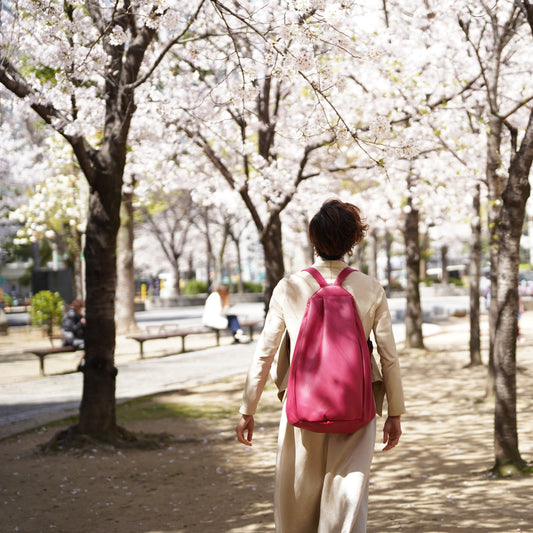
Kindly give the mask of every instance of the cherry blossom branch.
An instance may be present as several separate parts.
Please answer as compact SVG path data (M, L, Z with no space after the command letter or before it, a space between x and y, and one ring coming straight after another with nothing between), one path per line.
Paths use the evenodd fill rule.
M133 88L135 88L146 82L150 77L159 65L170 49L176 45L183 37L189 30L195 20L198 16L206 0L201 0L195 12L190 19L181 33L176 37L169 42L163 49L152 65L149 69L146 74L133 84ZM203 36L207 38L207 34Z
M356 144L370 160L374 162L378 166L382 167L383 163L372 156L364 146L365 141L361 140L346 122L342 115L324 92L311 80L302 72L298 70L298 73L309 85L316 94L321 98L317 98L322 106L321 99L325 102L334 113L347 132Z
M260 31L244 17L243 17L217 0L211 0L213 5L216 7L219 12L224 11L231 15L238 20L245 26L249 28L266 42L268 42L263 32Z
M213 2L215 9L218 11L221 18L226 29L227 33L232 41L234 50L236 54L237 62L241 75L243 88L245 84L245 77L244 70L241 59L241 56L239 52L239 47L234 33L222 11L219 8L218 2Z
M461 158L457 152L457 151L452 148L442 137L435 128L432 127L433 132L434 134L437 138L439 142L454 158L464 166L468 166L468 162Z
M21 99L28 99L31 107L42 119L67 140L72 147L78 159L81 168L90 184L94 174L94 168L93 163L96 151L90 147L83 136L79 135L71 135L66 133L65 128L70 123L69 119L50 103L41 103L40 97L22 77L16 69L5 56L0 55L0 82L10 91Z
M230 186L234 190L238 192L248 208L256 226L260 232L264 231L264 225L255 206L250 197L246 186L237 189L236 183L232 173L214 151L211 147L209 143L201 134L182 127L182 129L186 134L197 146L201 148L204 153Z

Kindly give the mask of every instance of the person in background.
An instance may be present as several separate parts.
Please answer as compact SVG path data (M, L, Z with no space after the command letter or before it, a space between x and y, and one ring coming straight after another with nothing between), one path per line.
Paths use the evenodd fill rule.
M376 434L376 418L353 433L319 433L299 428L289 423L283 403L279 431L276 469L274 514L277 533L366 533L369 478ZM240 409L241 417L236 427L237 441L251 447L254 428L254 415L272 366L273 377L283 401L293 351L308 300L319 287L309 272L301 271L281 280L273 291L266 320L249 369ZM400 416L405 410L400 368L392 328L392 323L384 290L377 280L358 271L352 271L343 283L343 287L354 296L366 337L373 332L380 364L371 356L373 388L377 414L381 415L384 395L387 396L387 418L383 427L384 450L390 450L398 444L401 434ZM346 266L344 259L363 238L368 227L355 205L334 199L325 202L309 224L309 236L318 258L312 266L319 271L328 283L332 283ZM290 354L281 357L285 336L290 336Z
M223 285L219 285L209 296L205 303L202 322L205 326L221 330L230 328L235 343L244 342L250 339L244 333L239 323L237 316L230 312L231 307L229 297L229 291L227 286Z
M61 322L61 326L63 341L63 345L68 346L72 346L79 349L84 349L85 322L84 311L84 301L76 298L71 304L67 310Z
M61 322L61 332L64 346L72 346L77 349L84 350L85 322L84 312L85 306L84 301L80 299L75 299L68 308ZM78 366L78 371L82 371L85 364L85 359L83 356Z

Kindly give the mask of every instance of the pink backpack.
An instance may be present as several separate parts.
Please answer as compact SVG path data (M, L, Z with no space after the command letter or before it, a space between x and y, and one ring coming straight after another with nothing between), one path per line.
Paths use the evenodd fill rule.
M328 433L351 433L369 423L375 416L375 405L372 390L370 352L353 296L342 287L343 280L354 270L348 267L341 272L333 284L329 285L314 267L305 270L315 278L321 287L309 298L296 343L288 379L286 409L288 421L295 426L315 432Z

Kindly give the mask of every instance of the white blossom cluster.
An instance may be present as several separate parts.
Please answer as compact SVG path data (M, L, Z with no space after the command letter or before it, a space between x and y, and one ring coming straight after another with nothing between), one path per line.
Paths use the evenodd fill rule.
M150 201L151 194L187 190L203 205L224 205L237 212L247 197L264 223L291 199L310 210L325 193L362 196L372 212L389 213L399 222L407 197L411 196L415 207L427 213L445 213L464 201L451 192L478 178L483 169L487 110L478 67L457 20L469 16L472 40L486 38L476 7L463 0L451 6L432 3L388 1L386 17L383 6L362 1L278 0L246 1L223 6L197 0L178 7L174 1L96 2L105 25L100 25L81 2L74 2L68 14L59 0L42 1L18 0L15 9L2 13L2 49L32 90L24 104L52 104L58 112L51 124L67 136L81 136L97 150L105 127L105 95L112 53L129 51L136 36L119 17L127 7L140 29L145 25L158 33L143 59L138 78L151 74L135 88L135 110L129 134L124 188L137 193L139 205ZM530 83L523 73L532 69L526 33L519 28L515 48L506 56L503 107L509 111L530 97ZM514 115L520 136L528 115L528 106ZM10 157L2 154L0 161L2 175L9 173ZM461 88L471 82L474 89L462 92ZM52 177L72 172L51 172ZM502 158L508 160L509 153L503 149Z
M24 226L18 230L14 244L22 245L46 239L53 241L57 238L62 238L67 233L81 234L85 231L88 203L88 194L87 185L81 176L72 174L63 174L59 173L37 184L29 198L29 202L10 213L10 218Z

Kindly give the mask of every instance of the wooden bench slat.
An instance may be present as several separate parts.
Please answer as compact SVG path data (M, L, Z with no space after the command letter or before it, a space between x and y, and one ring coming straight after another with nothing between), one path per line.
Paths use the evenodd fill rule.
M181 337L182 345L181 353L185 352L185 338L189 335L196 334L215 333L218 347L220 344L220 332L224 330L219 330L205 326L201 326L181 327L177 324L163 324L159 326L157 333L150 333L149 330L154 328L154 326L148 326L148 331L144 333L140 333L128 335L127 338L137 341L140 346L140 358L144 359L144 342L151 340L155 340L166 339L176 337ZM250 340L253 340L253 327L263 324L263 320L240 320L241 326L249 328L250 335Z
M32 353L36 355L41 355L39 354L45 355L65 352L69 352L78 351L79 349L72 346L62 346L58 347L55 347L47 349L35 349L30 351L29 353Z
M54 354L64 353L68 353L82 351L81 349L73 346L68 345L66 346L53 347L44 349L36 349L28 350L27 353L33 354L39 358L40 370L40 375L43 376L45 375L44 368L44 360L46 356Z
M205 326L196 326L184 327L177 324L170 323L157 326L157 333L150 333L149 330L154 328L154 326L148 326L148 332L129 335L126 337L139 342L140 348L140 357L144 359L144 342L149 340L166 339L180 336L182 345L181 352L185 352L185 338L190 335L214 333L216 336L217 347L220 345L220 333L224 330L219 330ZM63 340L63 335L50 335L49 340L51 344L51 348L39 348L26 351L39 358L40 368L40 375L45 375L44 370L44 360L46 356L56 354L84 351L72 346L53 346L53 340ZM248 328L250 340L253 340L253 328L262 325L263 320L243 319L239 321L243 328Z
M144 359L144 342L151 340L166 339L176 337L181 337L182 345L181 353L185 352L185 337L192 334L212 333L215 332L217 337L217 346L219 343L219 331L203 326L196 326L188 328L179 328L173 324L171 329L166 329L162 332L160 327L160 333L142 333L130 335L126 337L138 341L139 342L140 348L140 358ZM171 325L163 325L163 328L167 328Z

